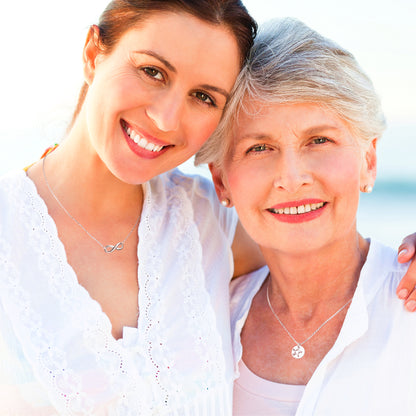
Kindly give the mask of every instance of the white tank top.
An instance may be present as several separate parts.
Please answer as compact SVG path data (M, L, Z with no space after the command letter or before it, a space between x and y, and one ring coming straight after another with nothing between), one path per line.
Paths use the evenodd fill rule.
M261 378L252 372L241 359L239 366L240 377L234 383L233 412L233 416L262 416L266 415L283 416L294 416L306 386L300 385L291 385L275 383Z

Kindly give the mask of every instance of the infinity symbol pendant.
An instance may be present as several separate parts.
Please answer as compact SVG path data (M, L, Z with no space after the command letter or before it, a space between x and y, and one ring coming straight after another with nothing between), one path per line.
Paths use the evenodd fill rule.
M123 242L119 242L115 245L110 245L104 246L104 249L105 253L111 253L117 250L118 251L122 250L124 248L124 244Z

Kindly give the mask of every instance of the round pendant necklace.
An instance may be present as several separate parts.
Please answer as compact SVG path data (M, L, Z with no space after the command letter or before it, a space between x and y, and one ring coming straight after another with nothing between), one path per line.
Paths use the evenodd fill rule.
M57 197L52 190L47 179L45 171L45 163L48 153L44 156L42 164L43 176L47 187L49 191L58 204L62 209L65 213L68 216L92 239L103 249L105 253L109 254L114 252L123 250L125 243L137 226L140 220L141 216L141 212L140 212L136 222L125 238L121 241L115 244L111 244L103 245L99 240L89 233L87 229L70 214Z
M352 298L347 302L332 315L319 326L313 333L302 342L298 342L293 336L280 319L274 310L271 304L269 296L270 276L269 274L269 279L266 291L267 302L270 309L274 316L280 324L285 331L293 341L296 345L292 348L291 353L292 357L296 359L301 359L305 354L305 348L302 346L308 341L324 326L345 308L346 308L348 304L352 301Z

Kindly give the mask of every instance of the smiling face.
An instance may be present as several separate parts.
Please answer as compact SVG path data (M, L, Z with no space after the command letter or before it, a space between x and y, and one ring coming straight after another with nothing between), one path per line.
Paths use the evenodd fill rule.
M376 165L375 140L364 151L343 121L332 112L314 104L273 105L261 107L251 104L250 108L255 116L241 115L234 131L234 142L221 170L212 167L214 179L220 199L228 197L235 206L244 227L254 240L264 248L294 253L319 249L340 239L353 238L356 234L355 226L360 187L374 182Z
M125 33L109 56L101 54L92 35L87 41L84 51L84 71L89 90L79 119L84 120L83 135L87 135L92 149L115 176L128 183L142 183L161 173L176 167L192 156L213 132L221 117L222 111L239 70L240 56L235 38L225 27L212 25L184 13L154 13L144 22Z

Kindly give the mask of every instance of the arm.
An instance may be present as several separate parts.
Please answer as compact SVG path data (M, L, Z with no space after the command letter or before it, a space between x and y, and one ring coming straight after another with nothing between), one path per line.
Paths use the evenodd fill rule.
M234 273L233 278L253 271L265 265L265 261L261 252L258 246L245 231L240 222L238 222L236 228L235 234L232 246L234 261Z
M405 300L405 308L411 312L416 312L416 259L415 255L416 251L416 232L414 234L407 236L403 241L399 248L398 260L401 264L411 260L412 261L407 272L399 284L396 292L399 298Z

